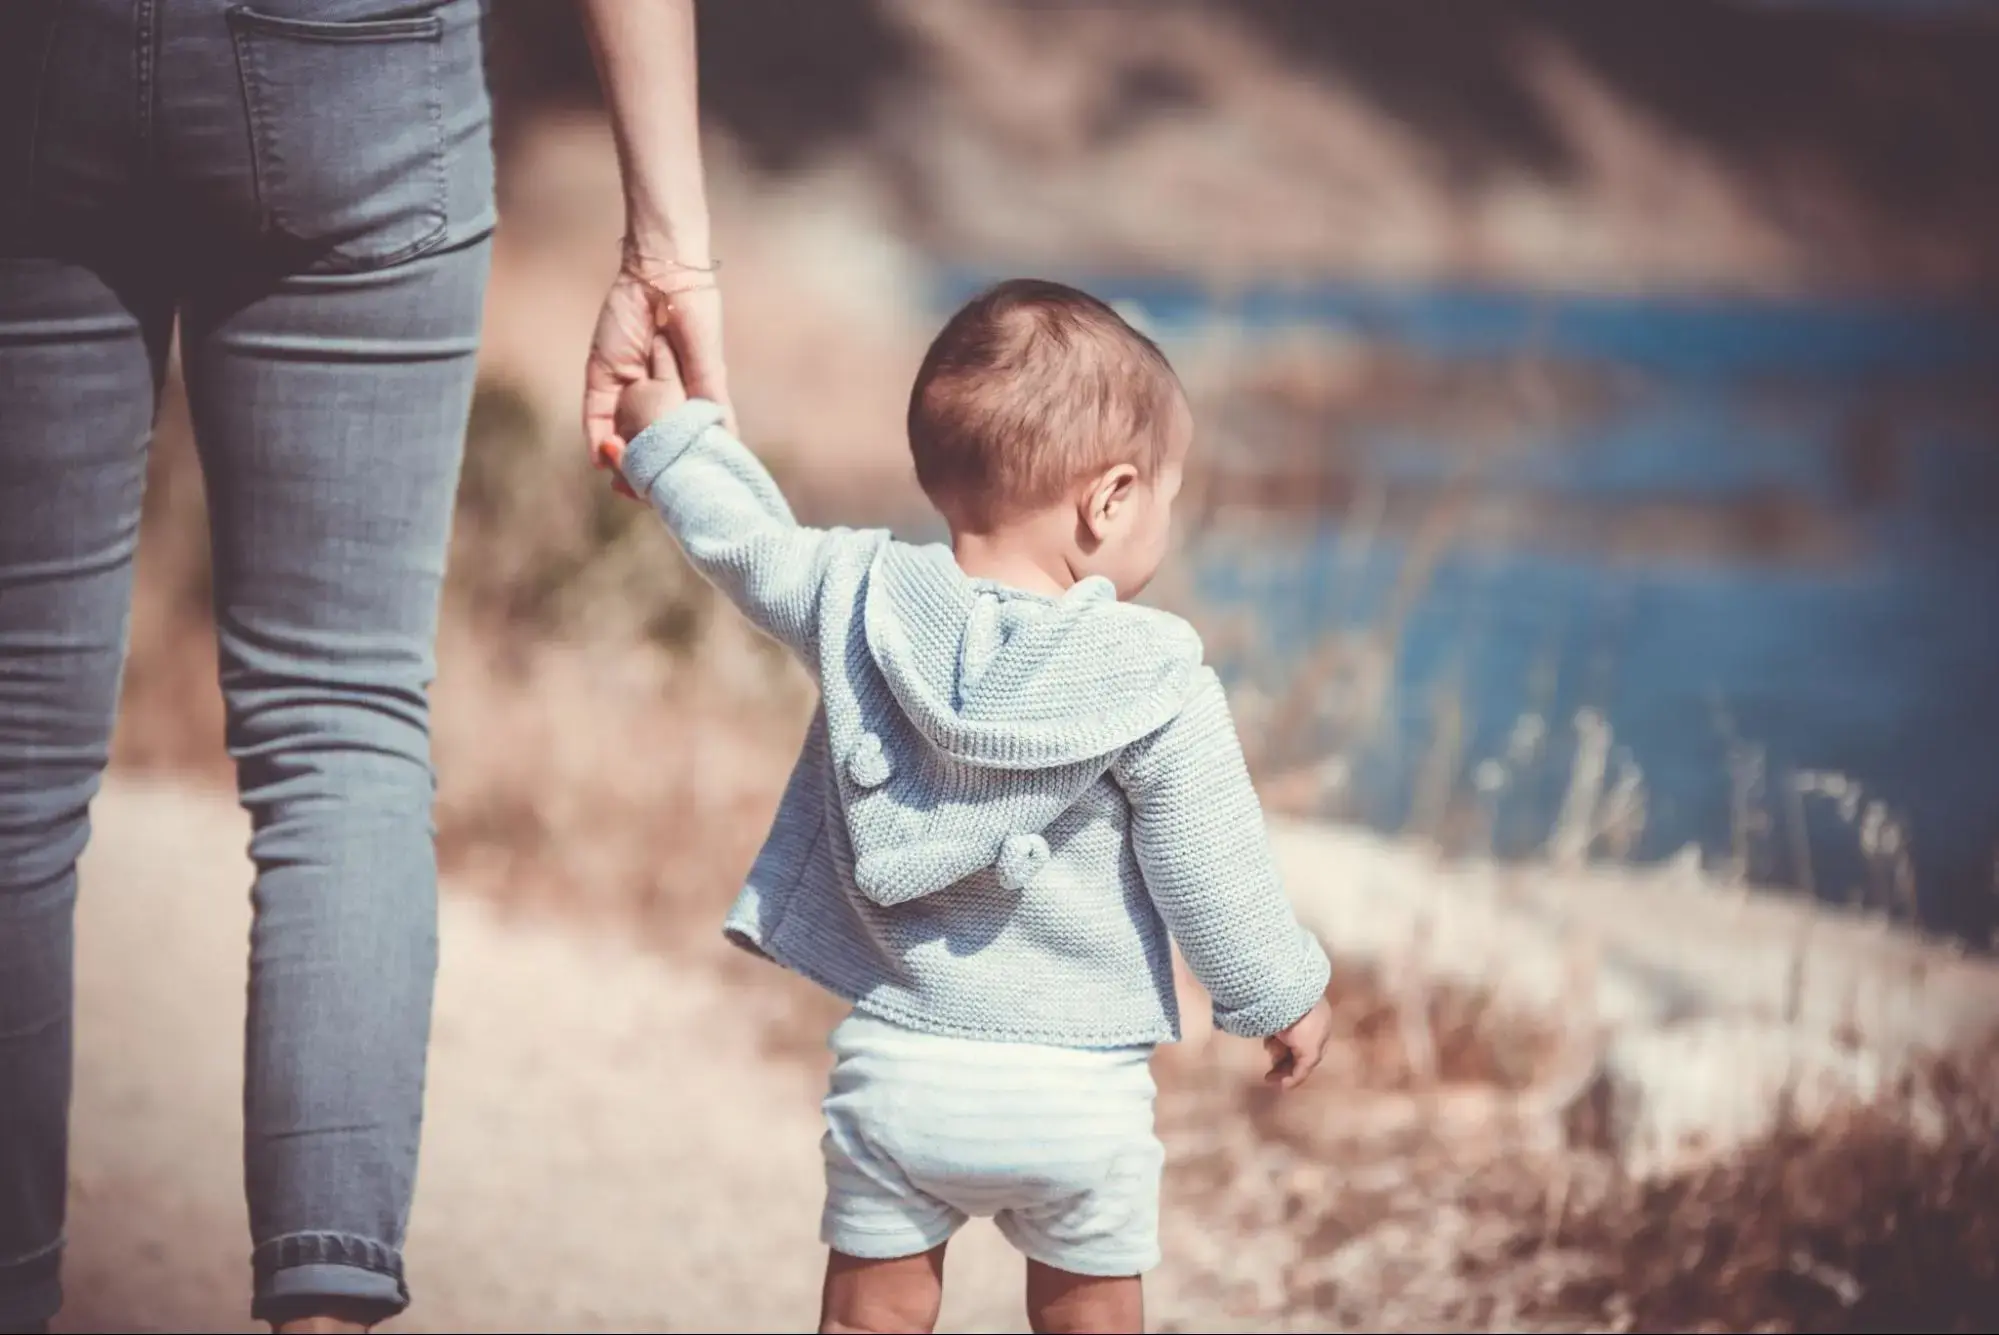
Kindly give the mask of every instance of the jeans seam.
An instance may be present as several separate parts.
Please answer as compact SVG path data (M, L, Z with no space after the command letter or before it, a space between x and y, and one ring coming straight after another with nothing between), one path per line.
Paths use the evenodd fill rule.
M231 24L229 37L236 56L240 81L244 89L247 126L250 138L248 160L252 197L256 202L260 233L267 238L273 230L273 221L269 198L265 154L259 142L265 135L263 124L265 114L262 103L260 71L253 47L238 28Z
M28 222L40 157L40 132L49 78L49 71L63 15L59 9L53 8L45 17L39 34L41 49L33 65L34 77L30 95L30 108L22 166L22 186L17 203L17 221L25 226Z

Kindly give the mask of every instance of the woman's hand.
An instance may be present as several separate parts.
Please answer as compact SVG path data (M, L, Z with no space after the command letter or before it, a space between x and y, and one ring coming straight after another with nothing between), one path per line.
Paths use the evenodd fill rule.
M724 409L724 426L735 435L736 426L729 394L723 342L721 294L712 276L704 276L700 284L689 284L684 274L679 285L659 288L654 299L654 327L664 338L685 397L706 399ZM668 379L656 367L653 379Z
M625 385L647 377L649 356L654 334L649 287L637 275L621 268L599 313L586 366L583 410L586 442L598 467L612 466L612 444L617 440L614 418L619 395Z
M624 443L615 422L620 395L629 384L648 379L671 382L679 394L711 400L724 407L727 425L734 430L722 344L720 294L710 273L628 258L613 281L599 316L586 368L584 419L586 439L598 468L615 467L613 444ZM670 358L657 357L655 345L662 338Z

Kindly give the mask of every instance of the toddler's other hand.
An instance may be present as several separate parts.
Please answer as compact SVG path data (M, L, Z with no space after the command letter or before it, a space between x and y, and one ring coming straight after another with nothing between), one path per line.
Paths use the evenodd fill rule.
M1283 1031L1264 1040L1264 1046L1273 1059L1265 1080L1284 1089L1294 1088L1302 1083L1320 1063L1332 1033L1332 1014L1328 1002L1322 996L1304 1017Z

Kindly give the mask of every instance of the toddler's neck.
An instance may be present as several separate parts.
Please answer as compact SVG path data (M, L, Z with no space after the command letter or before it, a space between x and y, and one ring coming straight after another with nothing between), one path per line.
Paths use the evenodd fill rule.
M1059 597L1077 582L1078 576L1064 553L1037 539L1042 535L1011 528L990 535L953 532L951 545L955 560L965 575L1025 591Z

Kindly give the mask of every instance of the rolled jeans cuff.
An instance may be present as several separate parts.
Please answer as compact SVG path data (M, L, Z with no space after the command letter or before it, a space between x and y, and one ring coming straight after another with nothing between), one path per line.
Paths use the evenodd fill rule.
M254 1275L253 1320L277 1322L309 1313L321 1301L344 1308L365 1305L377 1321L399 1314L410 1302L400 1251L371 1239L340 1233L301 1233L271 1239L257 1247L252 1257Z

